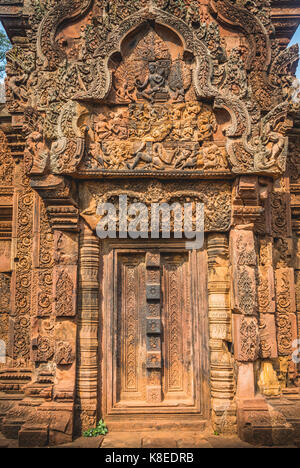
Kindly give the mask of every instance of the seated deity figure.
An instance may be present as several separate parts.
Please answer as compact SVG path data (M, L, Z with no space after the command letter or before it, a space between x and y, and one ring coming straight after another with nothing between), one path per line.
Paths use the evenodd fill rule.
M153 103L155 98L156 93L161 92L165 93L166 91L167 72L166 67L160 66L153 62L150 62L148 66L149 74L147 78L143 84L138 78L136 81L136 85L138 90L142 96L149 100ZM150 89L146 89L150 86Z

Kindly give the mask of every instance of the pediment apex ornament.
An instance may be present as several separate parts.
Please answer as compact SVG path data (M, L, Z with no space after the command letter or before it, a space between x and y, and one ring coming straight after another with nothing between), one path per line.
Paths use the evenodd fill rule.
M123 21L107 36L106 40L101 43L94 53L95 67L98 74L97 79L95 79L91 88L85 93L80 93L74 96L74 100L80 102L97 102L102 103L109 93L111 89L112 79L111 74L108 69L108 63L111 56L116 53L121 53L121 45L128 35L139 28L143 26L143 24L148 25L159 24L173 31L180 39L183 45L183 50L192 54L196 57L200 51L204 51L205 55L209 56L209 52L206 48L195 36L193 32L184 21L164 11L158 9L152 6L152 8L146 8L141 10L137 13L130 16Z

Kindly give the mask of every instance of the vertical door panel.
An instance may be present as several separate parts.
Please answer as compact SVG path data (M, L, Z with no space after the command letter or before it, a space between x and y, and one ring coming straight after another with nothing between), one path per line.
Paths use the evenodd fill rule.
M143 401L145 396L145 366L143 365L145 360L145 349L144 324L143 315L145 312L145 264L144 255L134 255L119 256L118 269L118 280L117 297L118 301L117 310L117 383L118 386L117 397L117 402L128 401L132 404L139 401Z
M190 273L188 267L188 254L172 255L174 256L165 255L162 262L163 264L162 272L163 282L163 305L162 309L163 313L164 339L164 352L165 360L163 386L164 386L164 398L171 401L193 404L193 382L194 380L192 331L193 323L191 309L191 282Z
M198 270L195 266L197 262L197 254L178 249L174 251L156 248L155 251L146 249L115 250L113 255L110 254L105 263L108 273L105 273L106 282L110 282L106 289L108 297L104 299L103 314L106 332L103 353L105 361L106 375L105 389L106 395L106 414L125 414L129 411L136 414L167 413L201 413L201 379L203 374L199 368L201 364L200 345L201 341L199 331L204 328L199 326L200 319L199 306L199 279Z

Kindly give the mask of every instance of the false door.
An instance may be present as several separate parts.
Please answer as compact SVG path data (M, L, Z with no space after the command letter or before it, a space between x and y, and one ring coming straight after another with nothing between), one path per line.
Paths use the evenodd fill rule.
M204 396L205 378L207 373L206 316L205 306L201 302L206 284L204 258L204 252L191 252L181 249L148 248L150 249L112 249L105 259L104 297L103 310L105 335L103 345L105 390L105 402L103 414L183 413L202 413L205 407Z

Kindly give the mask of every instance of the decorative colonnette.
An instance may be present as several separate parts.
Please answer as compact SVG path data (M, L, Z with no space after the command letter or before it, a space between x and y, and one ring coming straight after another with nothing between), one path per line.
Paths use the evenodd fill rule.
M232 336L231 331L230 288L230 276L228 242L228 235L219 233L217 234L209 234L207 243L208 265L208 299L209 331L210 359L210 372L212 417L212 421L215 429L219 432L231 432L235 430L236 426L236 406L234 401L235 389L234 366L233 358L231 351Z
M100 251L100 241L90 229L83 223L81 224L80 249L80 265L79 288L78 320L77 324L78 328L77 378L77 410L76 414L80 423L79 426L83 431L95 426L96 423L99 400L98 390L99 386L99 372L100 368L99 359L99 329L100 325L99 308L99 273Z

